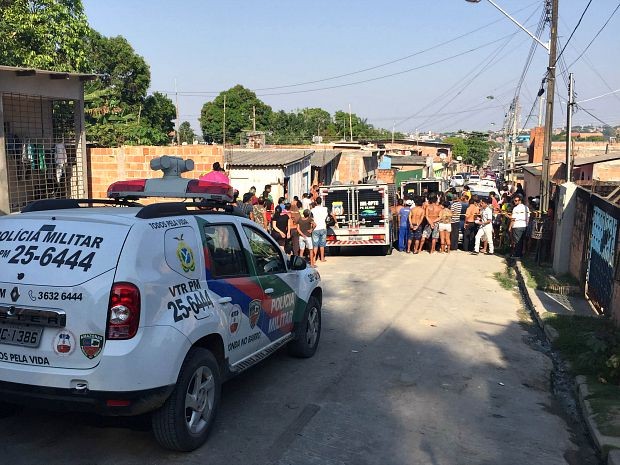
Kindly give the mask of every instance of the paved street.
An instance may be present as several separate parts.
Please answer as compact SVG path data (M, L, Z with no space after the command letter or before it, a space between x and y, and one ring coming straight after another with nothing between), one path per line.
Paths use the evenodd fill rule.
M580 458L574 434L560 415L549 389L550 359L524 342L529 334L518 324L519 299L499 286L491 274L504 268L501 258L460 253L415 256L395 253L391 256L332 256L320 268L325 287L322 342L313 360L290 359L284 351L224 385L222 405L215 429L205 447L189 455L164 452L151 437L146 419L108 419L72 414L47 413L26 409L18 415L0 419L2 463L122 464L139 463L166 464L378 464L531 464L546 465L591 463Z

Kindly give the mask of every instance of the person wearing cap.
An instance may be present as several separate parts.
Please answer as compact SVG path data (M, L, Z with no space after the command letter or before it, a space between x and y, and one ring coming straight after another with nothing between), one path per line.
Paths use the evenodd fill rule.
M409 215L411 210L412 200L406 200L405 205L398 211L399 223L399 238L398 247L399 251L409 253L408 247L409 241Z
M529 218L529 212L527 207L523 203L523 197L519 194L515 194L513 200L514 206L511 213L509 230L512 235L513 243L513 258L521 258L523 255L523 247L525 232L526 231Z
M479 255L481 239L485 236L488 246L488 250L487 255L491 255L494 253L493 232L492 222L493 220L493 212L490 199L483 197L480 200L480 218L477 222L479 228L475 236L475 242L473 255Z

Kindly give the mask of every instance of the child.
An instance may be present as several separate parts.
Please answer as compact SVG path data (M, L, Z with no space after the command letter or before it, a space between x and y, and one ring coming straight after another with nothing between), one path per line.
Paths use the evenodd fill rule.
M305 249L309 252L311 268L315 266L315 263L313 251L312 232L316 226L313 220L310 216L310 211L306 209L302 212L302 216L297 223L297 230L299 234L299 255L304 256Z
M452 212L450 208L451 202L447 201L443 203L443 209L440 211L438 223L439 223L440 247L440 253L449 253L450 249L450 238L451 230Z

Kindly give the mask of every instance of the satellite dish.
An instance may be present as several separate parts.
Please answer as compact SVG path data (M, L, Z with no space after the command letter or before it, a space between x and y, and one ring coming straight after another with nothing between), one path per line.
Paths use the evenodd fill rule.
M457 156L457 161L462 161L462 156Z

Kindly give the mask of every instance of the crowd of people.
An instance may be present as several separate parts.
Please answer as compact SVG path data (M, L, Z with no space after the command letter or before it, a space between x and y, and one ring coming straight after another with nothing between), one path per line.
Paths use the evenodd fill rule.
M255 222L267 231L271 235L286 254L306 257L313 268L319 260L324 263L328 224L332 218L326 207L322 205L322 200L319 194L318 186L312 186L311 191L302 195L301 199L296 195L291 200L281 197L274 201L271 192L271 185L266 185L262 193L257 196L257 189L253 187L239 199L239 193L235 190L233 203L239 212Z
M534 220L538 207L535 198L529 198L525 202L525 194L520 183L513 188L507 185L502 186L498 193L492 191L486 196L473 195L469 186L465 186L460 193L454 187L443 193L432 192L406 199L399 199L393 212L395 224L398 224L398 250L407 253L418 254L425 250L431 253L448 253L459 249L459 238L462 237L461 250L477 255L481 253L492 255L497 247L501 249L509 248L513 258L521 258L531 246ZM553 216L551 207L548 216Z

